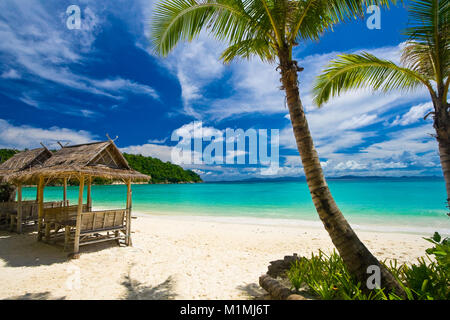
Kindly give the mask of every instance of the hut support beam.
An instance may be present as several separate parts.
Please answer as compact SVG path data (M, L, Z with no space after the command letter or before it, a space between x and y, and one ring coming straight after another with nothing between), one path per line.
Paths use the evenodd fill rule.
M126 215L126 236L125 243L128 247L132 245L131 234L131 213L132 207L131 203L132 197L131 183L131 179L127 179L127 197L126 208L127 208Z
M43 236L42 232L44 215L44 208L43 204L44 192L44 177L40 176L42 177L39 177L39 181L37 190L38 206L38 241L41 241Z
M67 178L64 178L63 183L63 202L64 200L63 206L67 206L68 205L67 202Z
M87 190L87 203L89 213L91 210L92 212L92 205L91 188L92 180L91 176L88 177Z
M17 200L18 204L17 209L17 224L16 229L18 233L21 233L22 231L22 184L18 184L17 191Z
M73 253L78 255L80 242L81 222L81 218L83 206L83 201L84 181L84 176L80 176L79 183L79 190L78 205L77 212L76 227L75 231L74 248Z

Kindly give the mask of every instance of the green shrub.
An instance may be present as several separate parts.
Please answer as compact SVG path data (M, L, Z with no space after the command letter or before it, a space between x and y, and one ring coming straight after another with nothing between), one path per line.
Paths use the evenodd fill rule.
M410 266L404 265L402 267L398 277L407 287L411 289L414 299L423 300L446 299L450 299L450 242L448 238L442 239L438 233L435 233L432 238L424 238L435 246L426 250L427 258L418 258L418 264L414 264ZM435 260L431 259L429 255L433 255Z
M329 256L320 251L317 255L312 254L310 258L303 258L293 264L286 274L293 288L297 291L303 287L310 294L314 295L323 300L395 300L401 298L393 294L386 295L382 288L369 291L363 290L363 286L350 275L345 266L342 259L335 251ZM450 241L446 239L442 240L437 232L432 238L426 240L434 244L433 248L427 249L427 254L434 255L436 262L427 255L427 261L423 258L418 258L418 263L410 266L405 264L399 265L396 260L390 261L389 265L383 262L388 269L400 282L405 290L408 300L450 299L449 290L450 285L449 264Z
M362 300L375 299L380 297L384 297L382 290L376 290L368 294L363 292L360 283L356 282L354 278L349 274L340 256L334 251L330 256L326 255L323 251L319 251L318 255L312 254L310 258L303 258L295 262L287 273L287 276L291 283L293 288L298 291L304 285L309 293L325 300Z

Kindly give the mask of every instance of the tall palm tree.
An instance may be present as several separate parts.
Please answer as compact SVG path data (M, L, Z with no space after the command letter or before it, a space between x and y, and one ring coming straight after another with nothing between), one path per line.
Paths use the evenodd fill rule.
M441 163L446 185L447 197L447 205L450 209L450 106L448 102L448 95L450 80L450 0L411 0L408 10L410 25L405 32L409 39L403 49L400 66L390 61L380 59L368 53L341 55L327 66L325 71L318 77L314 88L315 102L320 107L332 97L345 91L366 86L385 91L398 90L409 91L423 86L429 91L434 109L431 113L433 116Z
M388 0L232 0L167 0L159 3L154 11L152 27L152 42L155 52L163 56L167 56L180 40L192 40L203 30L229 45L220 58L227 64L237 58L247 59L255 56L266 62L277 62L281 77L282 88L285 92L294 133L312 199L320 218L349 270L364 286L368 280L367 268L372 265L380 266L381 273L381 286L402 296L404 292L396 280L379 262L359 239L346 220L334 201L325 179L318 155L313 142L299 93L298 80L298 73L303 70L293 58L293 48L302 42L319 39L320 35L334 25L363 15L367 5L379 5L388 6Z

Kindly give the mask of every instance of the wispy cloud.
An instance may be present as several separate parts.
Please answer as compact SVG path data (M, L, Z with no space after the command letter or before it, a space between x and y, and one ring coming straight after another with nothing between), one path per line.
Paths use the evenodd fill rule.
M24 103L37 107L45 96L51 94L50 90L60 90L61 87L115 100L121 100L132 94L145 95L153 99L159 99L159 94L149 86L132 80L119 77L96 78L88 76L81 71L81 67L95 57L96 51L94 44L105 23L94 10L102 10L102 5L96 6L92 4L82 6L83 18L80 30L67 30L65 23L67 18L64 7L53 1L44 2L32 0L28 1L17 1L5 0L0 3L0 52L4 59L8 59L8 69L1 70L1 77L6 80L0 83L3 91L11 98L17 97ZM33 83L34 88L39 88L40 94L35 93L31 100L28 87L7 81L19 78ZM56 108L63 113L61 108ZM53 83L49 87L48 82Z

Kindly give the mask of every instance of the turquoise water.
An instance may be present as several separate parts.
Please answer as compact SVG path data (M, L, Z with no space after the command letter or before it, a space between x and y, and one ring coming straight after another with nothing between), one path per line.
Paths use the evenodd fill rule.
M166 185L133 185L133 211L148 214L238 218L242 220L253 218L265 218L265 223L275 223L300 222L321 225L312 204L306 182L293 182L222 183ZM428 233L436 230L446 234L450 234L450 218L446 216L444 182L440 180L393 180L339 180L329 181L329 185L339 207L352 225L364 229L387 231L422 232ZM114 185L110 186L92 186L93 207L112 208L125 207L126 189L125 185ZM45 187L45 200L62 200L62 187ZM72 204L78 201L78 187L68 187L68 197ZM24 199L36 199L36 188L24 188Z

